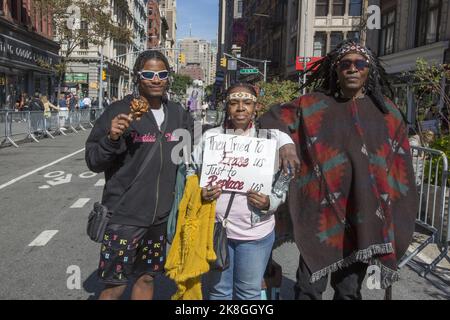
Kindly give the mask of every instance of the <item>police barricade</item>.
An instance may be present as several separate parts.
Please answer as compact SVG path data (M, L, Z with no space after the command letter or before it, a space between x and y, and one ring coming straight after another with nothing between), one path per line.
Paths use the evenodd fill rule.
M80 112L80 127L85 130L87 129L84 129L90 127L92 128L93 126L90 121L90 109L82 109L78 112Z
M11 135L12 127L12 120L13 114L12 116L13 111L0 111L0 135L1 141L0 146L2 146L6 144L10 144L16 147L18 147L18 146L13 139Z
M79 124L80 119L79 112L75 111L69 111L68 116L68 128L71 129L74 133L78 134Z
M446 208L446 200L448 203L448 161L444 152L427 148L412 146L411 149L417 189L419 196L419 205L416 220L416 224L419 228L427 233L426 237L422 243L412 252L404 256L399 264L399 268L403 267L414 257L429 245L433 243L448 248L448 228L449 212ZM435 261L427 266L420 274L425 277L445 256Z

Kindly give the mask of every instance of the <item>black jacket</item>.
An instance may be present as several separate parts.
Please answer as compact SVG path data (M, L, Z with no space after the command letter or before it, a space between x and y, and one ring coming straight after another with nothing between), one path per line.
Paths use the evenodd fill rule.
M141 164L152 147L159 130L155 119L151 111L145 114L140 121L133 121L130 127L118 141L112 141L108 137L112 119L121 113L128 114L130 109L131 96L127 96L123 100L113 103L96 122L86 143L85 157L89 169L95 172L104 172L106 182L103 192L102 203L112 211L121 195L137 174ZM140 177L128 191L120 205L113 213L111 223L146 227L167 221L173 200L177 166L171 160L172 148L180 142L170 136L175 129L184 128L192 132L193 124L192 117L178 104L169 102L164 105L165 117L164 123L168 121L163 138L153 157ZM163 122L161 128L165 127Z

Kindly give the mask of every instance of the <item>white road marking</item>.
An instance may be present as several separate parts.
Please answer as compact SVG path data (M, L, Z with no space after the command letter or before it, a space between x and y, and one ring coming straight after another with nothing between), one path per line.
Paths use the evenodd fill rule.
M81 178L87 179L95 177L98 174L90 171L87 172L82 173L78 176Z
M50 172L44 175L44 178L48 178L50 179L59 177L64 175L66 173L63 171L53 171L55 172Z
M72 178L72 174L68 174L64 177L60 177L56 178L52 181L47 181L48 184L52 186L53 186L70 183Z
M1 185L0 186L0 190L1 190L25 178L31 175L40 171L56 164L77 154L85 151L85 148L84 148L61 158L50 163L46 165L29 172L10 181Z
M58 230L47 230L45 231L44 231L29 244L28 246L44 246L50 241L52 237L58 233Z
M48 185L43 185L38 188L40 189L48 189L51 187Z
M95 185L95 186L99 186L103 187L105 184L105 179L101 179L99 180L98 180L96 184Z
M81 198L77 200L70 208L83 208L87 202L88 203L90 200L90 198Z

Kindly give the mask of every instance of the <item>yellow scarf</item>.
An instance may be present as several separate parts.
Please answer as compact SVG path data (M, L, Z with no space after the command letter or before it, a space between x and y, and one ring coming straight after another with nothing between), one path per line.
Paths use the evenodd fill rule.
M198 176L194 175L187 177L184 194L179 206L179 211L175 236L166 261L165 268L167 276L176 282L177 287L177 291L172 297L173 300L202 300L201 279L201 275L209 271L210 267L209 263L216 260L216 256L213 249L213 235L215 219L215 202L202 203L201 194L201 190Z

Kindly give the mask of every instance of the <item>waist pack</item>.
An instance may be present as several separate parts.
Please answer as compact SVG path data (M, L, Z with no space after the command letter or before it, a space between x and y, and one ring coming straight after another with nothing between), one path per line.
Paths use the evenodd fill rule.
M89 215L87 227L87 233L91 240L95 242L101 243L104 237L105 230L108 223L112 215L109 211L107 207L97 201L94 205L92 210Z

